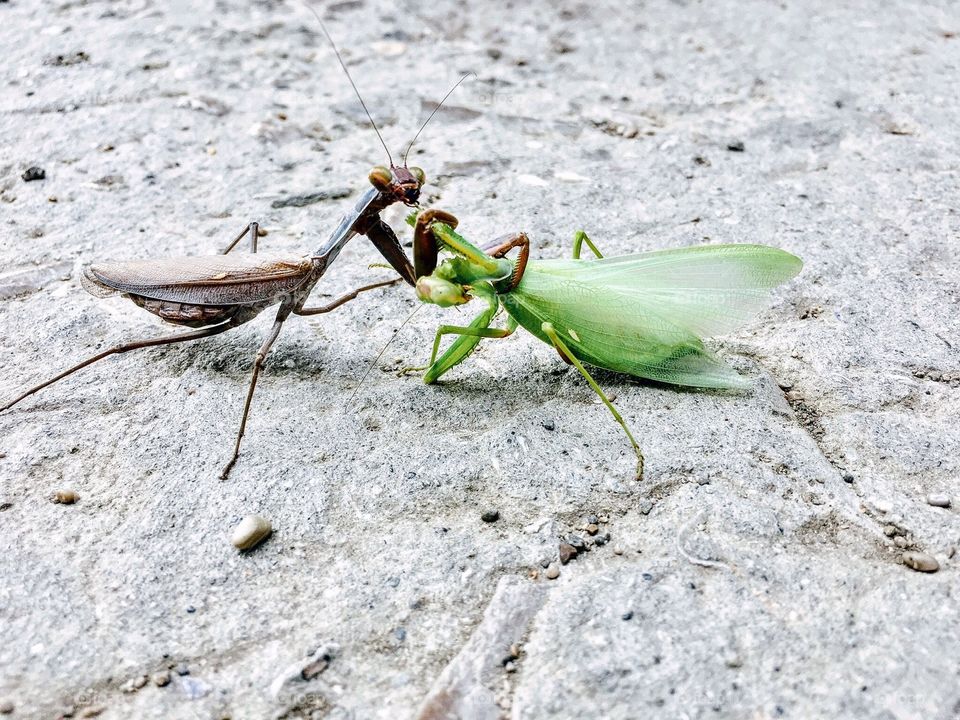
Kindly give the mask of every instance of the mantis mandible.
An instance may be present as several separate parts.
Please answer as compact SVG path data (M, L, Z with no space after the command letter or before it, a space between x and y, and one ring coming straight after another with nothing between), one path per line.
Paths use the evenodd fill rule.
M429 385L467 358L483 338L505 338L520 326L556 349L562 359L577 368L623 429L637 458L637 478L643 476L644 456L626 422L586 368L586 364L668 384L717 389L744 389L749 383L704 346L702 337L725 333L742 324L766 305L770 290L794 277L802 267L801 259L777 248L750 244L707 245L605 258L583 230L574 235L572 259L529 260L529 239L522 233L505 237L484 248L475 247L456 232L457 218L440 210L427 210L407 220L415 225L414 256L417 295L422 301L445 307L461 305L477 298L487 306L466 326L441 325L436 334L429 365L408 370L425 370L423 381ZM505 328L490 327L501 306L508 315ZM441 355L439 346L444 335L458 336ZM438 265L438 252L442 248L453 254ZM584 244L596 257L580 259ZM520 251L515 261L504 256L515 247Z

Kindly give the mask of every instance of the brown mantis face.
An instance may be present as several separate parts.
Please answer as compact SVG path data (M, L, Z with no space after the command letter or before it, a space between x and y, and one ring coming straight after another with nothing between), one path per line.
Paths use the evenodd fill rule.
M425 172L417 167L377 166L370 171L369 180L377 190L408 206L416 206L419 201L420 190L425 181Z

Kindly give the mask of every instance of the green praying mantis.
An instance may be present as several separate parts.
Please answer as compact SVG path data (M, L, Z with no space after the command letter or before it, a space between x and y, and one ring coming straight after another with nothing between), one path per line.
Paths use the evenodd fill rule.
M480 249L456 233L457 218L440 210L426 210L407 219L415 227L414 252L417 296L425 302L448 308L477 299L487 306L466 326L442 325L437 330L429 365L405 371L424 371L423 382L430 384L467 358L483 338L505 338L521 326L557 350L561 357L580 372L626 434L637 458L637 479L643 476L644 456L630 428L584 365L589 365L673 385L720 389L745 389L749 383L705 346L702 338L722 334L746 322L767 304L769 291L800 273L802 260L778 248L752 244L705 245L605 258L583 230L574 234L572 259L529 260L529 239L521 232ZM508 316L505 328L490 327L502 306ZM448 334L458 338L440 355L441 339ZM439 249L446 249L451 255L438 264ZM584 244L596 258L580 258ZM520 249L516 261L505 257L512 249Z

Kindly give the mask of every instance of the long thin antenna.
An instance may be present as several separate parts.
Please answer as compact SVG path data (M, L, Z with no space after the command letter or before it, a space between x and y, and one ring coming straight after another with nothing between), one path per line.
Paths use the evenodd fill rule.
M369 364L360 380L348 399L348 403L352 401L368 375L372 369L379 361L390 344L394 341L401 331L424 306L423 304L419 304L414 310L401 324L393 335L383 347L373 361Z
M330 44L358 99L374 129L387 155L392 168L393 162L391 154L383 138L379 129L367 107L336 45L317 11L308 3L303 2L304 6L313 14Z
M462 76L446 94L430 114L421 126L412 140L411 140L403 154L402 158L404 166L406 167L408 154L423 130L444 103L458 86L471 75L476 79L476 74L472 72L467 72Z

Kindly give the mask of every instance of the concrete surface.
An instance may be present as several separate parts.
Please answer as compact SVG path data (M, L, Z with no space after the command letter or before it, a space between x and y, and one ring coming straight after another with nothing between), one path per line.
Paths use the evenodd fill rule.
M609 254L709 242L765 242L799 254L807 266L755 323L715 345L754 385L746 395L678 391L599 373L647 451L647 478L633 482L630 448L586 385L544 345L526 335L490 342L435 388L393 370L427 358L435 326L470 316L426 306L398 331L418 303L402 286L372 293L332 315L289 321L262 378L242 456L228 483L215 479L236 430L251 360L271 317L203 343L135 353L103 362L0 415L0 707L14 717L191 718L960 718L960 615L957 559L960 355L957 350L960 15L955 2L693 2L500 4L346 0L323 12L395 153L461 72L475 72L425 132L413 156L430 178L426 202L456 212L474 240L524 228L542 257L566 255L574 229L585 227ZM97 300L78 287L79 267L88 262L214 251L254 218L268 228L264 249L297 252L316 246L385 157L311 16L295 2L13 1L1 3L0 188L0 399L122 338L160 335L161 323L121 298ZM368 242L353 242L316 291L319 299L386 275ZM549 581L543 565L592 514L611 541L575 558ZM265 544L243 556L229 544L230 529L249 512L268 516L276 531ZM900 563L904 549L932 554L940 571L919 573ZM291 207L289 197L344 189L352 196ZM49 495L67 487L79 493L76 505L53 504ZM394 339L359 389L362 373L389 339ZM950 509L927 504L931 492L954 498ZM45 180L23 181L29 166L44 168Z

